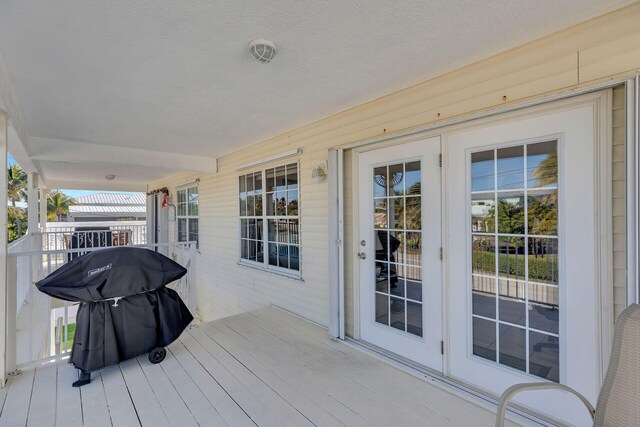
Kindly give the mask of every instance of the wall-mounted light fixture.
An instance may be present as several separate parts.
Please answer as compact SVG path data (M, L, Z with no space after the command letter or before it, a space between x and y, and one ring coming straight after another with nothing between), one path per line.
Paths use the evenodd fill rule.
M325 164L318 164L316 165L315 165L312 171L312 179L319 183L325 180L327 176Z

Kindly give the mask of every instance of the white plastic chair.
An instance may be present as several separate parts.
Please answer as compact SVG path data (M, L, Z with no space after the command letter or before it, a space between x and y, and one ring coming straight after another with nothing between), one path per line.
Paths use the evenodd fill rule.
M616 322L610 363L595 409L583 395L567 386L555 383L543 383L517 384L508 388L502 395L497 411L496 427L503 427L506 408L513 396L522 391L528 391L558 389L572 393L584 403L590 413L595 427L615 427L640 426L640 305L634 303L623 311Z

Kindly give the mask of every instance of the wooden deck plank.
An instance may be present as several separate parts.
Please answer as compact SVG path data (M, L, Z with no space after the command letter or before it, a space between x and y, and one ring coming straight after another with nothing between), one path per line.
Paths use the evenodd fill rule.
M80 393L81 397L83 418L85 426L107 427L112 425L110 417L102 378L99 372L94 372L91 376L91 383L80 387Z
M224 319L224 324L242 335L249 337L264 349L270 351L272 359L279 358L289 365L289 369L296 367L304 368L295 372L300 375L304 375L327 392L354 410L361 416L367 419L371 425L433 425L431 421L417 416L411 412L402 411L382 396L370 391L343 375L338 374L337 366L326 366L319 363L310 356L263 330L258 330L258 327L241 323L247 321L238 316ZM217 322L216 327L220 327L223 322Z
M151 365L146 357L130 360L93 374L92 383L79 389L70 387L77 375L72 365L60 364L26 370L0 391L0 426L50 425L79 426L185 426L195 425L240 427L271 426L365 427L412 425L440 427L465 426L492 426L495 418L491 411L448 390L446 386L436 386L424 378L413 375L345 343L331 341L324 329L277 309L270 308L206 323L185 332L178 341L169 346L167 357L160 365Z
M169 350L176 359L185 370L194 383L207 398L222 417L226 424L232 427L253 427L256 425L238 404L231 397L199 362L187 349L182 342L178 341L170 345Z
M29 410L27 421L27 426L34 426L38 427L55 424L56 406L57 364L52 366L40 367L36 369L32 392L31 403Z
M5 387L1 388L0 389L0 418L4 407L4 405L6 401L7 394L9 386L8 383Z
M58 370L56 392L57 390L56 413L56 425L74 427L83 425L83 421L81 400L80 389L72 387L72 383L78 378L77 370L70 364L66 363L62 363L57 366Z
M447 425L464 425L469 424L489 426L495 424L495 413L457 396L424 380L408 374L343 343L331 341L327 336L325 330L299 318L277 309L272 308L249 313L243 319L259 318L256 324L294 344L300 346L317 360L326 363L328 359L336 357L342 361L337 367L341 372L371 390L386 390L389 399L414 411L424 407L450 421ZM514 425L507 421L506 425Z
M165 426L170 426L165 414L145 376L137 360L138 359L131 359L120 363L121 371L133 402L136 408L139 420L143 426L152 426L156 427Z
M178 393L160 365L151 363L146 355L137 358L146 378L165 413L170 424L175 427L181 426L188 427L196 427L198 424L185 404L182 397Z
M284 423L269 407L265 405L258 399L241 383L216 359L191 335L192 330L181 336L180 340L196 359L221 386L241 407L251 418L258 426L282 426Z
M341 422L330 412L326 410L311 399L307 397L303 390L294 387L273 371L268 368L258 360L232 343L219 337L211 337L205 328L199 328L207 336L198 339L207 339L211 341L211 345L216 345L228 352L234 358L241 364L249 370L275 393L295 408L316 426L326 426L331 427L344 426L345 424Z
M0 419L0 426L22 426L26 425L33 386L33 382L35 375L35 369L31 369L24 371L19 375L10 379L7 392L7 395Z
M111 366L105 368L100 371L104 388L108 408L113 426L135 426L140 424L134 405L126 385L121 371L119 366Z
M241 363L231 354L214 341L210 339L200 330L196 328L189 332L199 341L204 348L218 360L243 384L247 387L255 397L264 403L267 407L271 408L286 425L292 426L313 426L312 422L294 406L271 388L269 384L267 384L244 365Z
M298 372L301 368L284 362L283 358L276 359L264 354L264 351L251 341L231 330L227 331L225 327L218 328L211 324L203 326L203 330L227 349L253 370L255 365L243 355L251 355L255 360L277 375L293 387L295 392L303 394L322 408L333 417L345 425L352 426L367 425L367 420L360 416L343 402L339 401L324 390L318 387ZM315 418L310 416L311 421L316 422ZM263 370L255 369L257 374ZM210 328L214 328L213 332Z
M163 370L169 379L199 425L222 426L227 426L227 424L211 403L188 375L172 353L168 351L165 360L159 365Z
M275 309L269 309L250 314L242 319L261 319L253 322L258 326L270 331L291 344L299 347L320 363L335 364L341 374L349 377L369 390L376 392L385 389L385 397L404 409L420 413L438 425L465 425L470 423L478 425L492 425L495 421L494 414L425 381L403 372L360 351L338 342L333 342L326 336L326 331L296 317ZM441 417L440 422L434 415Z

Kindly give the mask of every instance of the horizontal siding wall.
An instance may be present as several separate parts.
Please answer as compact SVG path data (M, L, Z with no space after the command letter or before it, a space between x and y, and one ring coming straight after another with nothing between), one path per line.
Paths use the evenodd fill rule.
M200 252L198 266L198 315L206 321L273 304L277 305L324 325L328 324L328 263L327 184L311 181L311 170L317 164L326 162L328 149L516 102L574 88L618 75L632 73L640 69L640 3L635 4L430 80L342 112L222 157L218 161L219 173L200 176ZM295 148L302 148L301 163L301 264L304 282L297 281L236 265L238 258L237 166L284 152ZM150 184L150 189L168 185L175 196L175 187L196 177L192 175L177 175ZM354 242L346 242L347 272L346 280L351 281L354 274L351 259L356 251ZM345 298L351 309L347 311L348 330L353 331L353 292L348 292ZM354 207L346 203L346 226L350 231L354 225L352 212ZM623 266L616 262L618 278Z

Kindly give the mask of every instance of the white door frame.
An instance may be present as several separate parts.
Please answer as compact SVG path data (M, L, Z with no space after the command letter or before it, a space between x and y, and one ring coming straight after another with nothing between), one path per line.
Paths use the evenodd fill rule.
M359 290L360 311L356 320L360 327L360 338L368 342L396 353L439 372L442 372L442 355L441 351L442 331L442 287L442 263L440 257L442 223L441 218L441 172L438 159L440 151L440 137L436 136L413 141L391 147L381 147L358 154L358 166L359 174L356 183L359 193L357 199L360 212L367 212L360 219L357 226L359 237L354 246L358 252L366 254L366 259L357 261L359 270L366 264L367 270L360 271L358 283L353 283ZM373 167L414 161L421 161L420 177L422 183L421 200L421 240L426 243L422 246L420 266L422 293L420 307L422 311L422 336L420 337L378 324L374 319L375 303L373 290L362 292L375 284L374 269L377 238L375 232L372 211L374 199L373 194ZM367 243L361 246L361 240Z
M540 107L526 110L462 127L456 133L463 132L464 138L457 137L455 148L456 175L449 175L454 173L449 163L454 160L454 155L447 151L450 147L448 142L444 144L444 156L449 178L456 182L445 183L447 189L445 193L447 200L444 208L449 210L445 217L450 220L455 214L456 218L454 223L449 222L446 226L449 236L453 231L451 226L459 228L466 220L466 215L459 211L461 191L466 195L467 190L460 190L466 186L466 179L460 176L460 170L466 170L466 160L460 158L460 149L467 146L472 147L477 137L488 142L493 141L492 132L499 131L497 138L505 138L505 132L509 135L519 130L518 120L522 120L523 124L529 123L531 127L542 126L542 132L556 132L548 129L564 129L562 120L570 120L574 127L573 148L575 155L568 159L566 157L563 164L568 165L582 153L577 145L581 140L580 134L575 132L581 128L575 126L576 119L567 117L574 117L573 111L582 111L589 117L596 113L597 120L593 125L593 133L595 141L595 151L583 152L589 155L594 167L589 172L594 174L593 181L593 195L589 197L594 201L596 210L592 213L594 228L592 229L594 250L595 262L593 269L595 275L596 295L588 294L589 307L597 307L595 317L590 321L595 329L590 335L597 353L591 369L595 369L591 382L580 376L573 375L573 381L578 381L590 390L588 394L594 399L602 381L608 361L611 338L613 315L612 293L611 252L611 177L610 134L611 112L610 91L604 91L596 94L588 95L550 104ZM455 324L455 335L446 341L453 345L455 339L456 347L448 347L449 363L456 363L455 372L453 364L449 366L447 374L463 379L467 374L475 378L475 382L484 382L483 375L471 367L474 363L480 367L481 361L470 361L465 364L461 365L462 361L466 359L467 345L460 347L461 333L459 315ZM450 282L455 279L455 293L448 295L449 320L447 325L454 325L453 312L453 307L465 306L466 313L471 312L465 303L461 303L462 297L460 293L462 288L460 272L456 269L456 274L449 274L447 286L449 290L454 290L454 283ZM535 381L535 378L506 371L507 367L501 371L494 363L489 369L494 369L496 376L499 371L504 373L504 382L510 377L512 382L517 377L523 378L514 382ZM561 270L571 264L574 272L580 271L579 267L579 251L565 252L566 257L572 256L573 261L565 260L566 264L561 264ZM455 248L452 241L444 250L458 253L465 248L465 244L456 237ZM528 132L516 132L513 138L517 140L527 138ZM553 127L548 127L546 117L552 118ZM461 144L465 137L474 139L468 143ZM565 203L570 204L569 193L564 196ZM573 222L574 236L580 235ZM455 267L448 263L447 268L448 273ZM568 337L567 333L561 330L560 336ZM447 140L454 140L450 134L446 134ZM561 294L567 290L566 286L560 288ZM450 200L457 200L456 204L452 205ZM580 196L573 190L573 197ZM561 315L568 315L565 308ZM468 333L470 329L468 325L464 329ZM501 384L497 377L496 382L491 384ZM499 145L503 139L494 141ZM561 365L567 362L562 360L561 354ZM470 204L466 203L465 212ZM572 297L571 301L580 301ZM463 371L459 368L466 365ZM464 242L469 238L465 235ZM561 194L561 204L564 199ZM451 210L456 205L456 211ZM561 243L563 232L561 228ZM468 223L465 228L471 227ZM562 195L563 186L560 190ZM477 136L478 131L482 132ZM574 237L572 242L576 241Z

